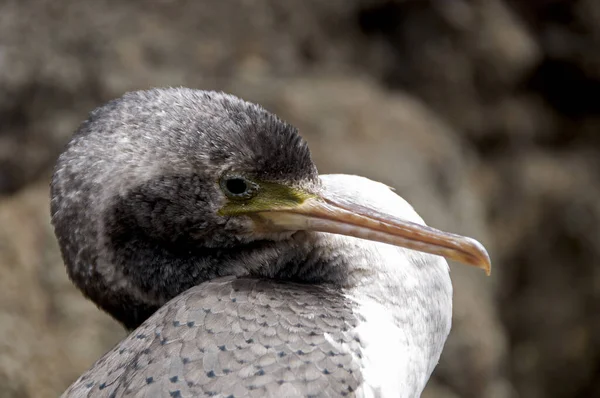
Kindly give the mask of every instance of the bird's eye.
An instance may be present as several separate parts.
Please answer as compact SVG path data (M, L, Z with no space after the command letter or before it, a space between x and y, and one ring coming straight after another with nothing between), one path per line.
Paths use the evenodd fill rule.
M252 197L256 192L258 188L257 184L239 176L227 176L221 179L221 187L225 194L231 198L241 198L243 199Z
M227 179L225 184L227 189L231 194L238 195L244 194L248 189L248 185L244 179L238 178L233 178L231 179Z

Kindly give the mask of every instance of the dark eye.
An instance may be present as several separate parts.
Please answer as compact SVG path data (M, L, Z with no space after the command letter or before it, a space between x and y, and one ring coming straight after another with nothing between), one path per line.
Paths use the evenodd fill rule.
M255 194L258 187L256 184L250 181L245 178L238 176L227 176L222 179L220 184L225 194L230 197L235 198L250 198Z
M248 189L248 185L244 179L238 178L230 178L232 179L227 179L225 183L226 189L231 193L235 195L240 195L245 193Z

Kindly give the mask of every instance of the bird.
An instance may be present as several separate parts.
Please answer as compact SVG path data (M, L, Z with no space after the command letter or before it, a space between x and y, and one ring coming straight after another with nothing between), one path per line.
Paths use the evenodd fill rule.
M452 286L447 258L491 272L491 261L485 248L477 240L428 227L412 206L385 184L355 175L319 174L308 146L296 128L260 106L226 93L179 87L132 91L93 110L75 133L58 158L51 181L51 219L69 278L85 296L123 325L131 333L96 362L65 391L62 397L187 397L191 396L254 397L419 397L439 359L452 325Z

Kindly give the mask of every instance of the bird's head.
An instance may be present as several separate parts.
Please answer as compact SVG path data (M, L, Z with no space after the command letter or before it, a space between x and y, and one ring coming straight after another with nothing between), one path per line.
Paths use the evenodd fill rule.
M128 327L136 326L167 300L203 280L226 275L271 275L269 264L282 264L281 242L289 241L297 231L315 231L347 235L391 244L439 255L483 268L489 273L490 261L485 250L477 241L410 222L358 203L321 183L307 145L295 128L258 106L226 94L186 89L159 89L130 93L95 110L82 125L58 160L52 182L52 219L69 275L85 294Z

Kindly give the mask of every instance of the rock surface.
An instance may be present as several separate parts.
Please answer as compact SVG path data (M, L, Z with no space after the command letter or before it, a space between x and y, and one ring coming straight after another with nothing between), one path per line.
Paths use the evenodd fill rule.
M433 226L475 236L489 247L494 264L492 279L461 266L452 266L455 294L454 328L425 397L600 397L600 244L600 51L600 2L593 0L566 1L466 0L311 0L283 2L275 0L90 1L8 0L0 2L0 345L0 395L11 397L55 396L125 334L118 325L82 297L67 279L48 220L48 178L55 158L75 128L94 107L129 90L160 86L185 86L228 91L261 104L297 125L309 142L321 172L359 173L395 187Z

